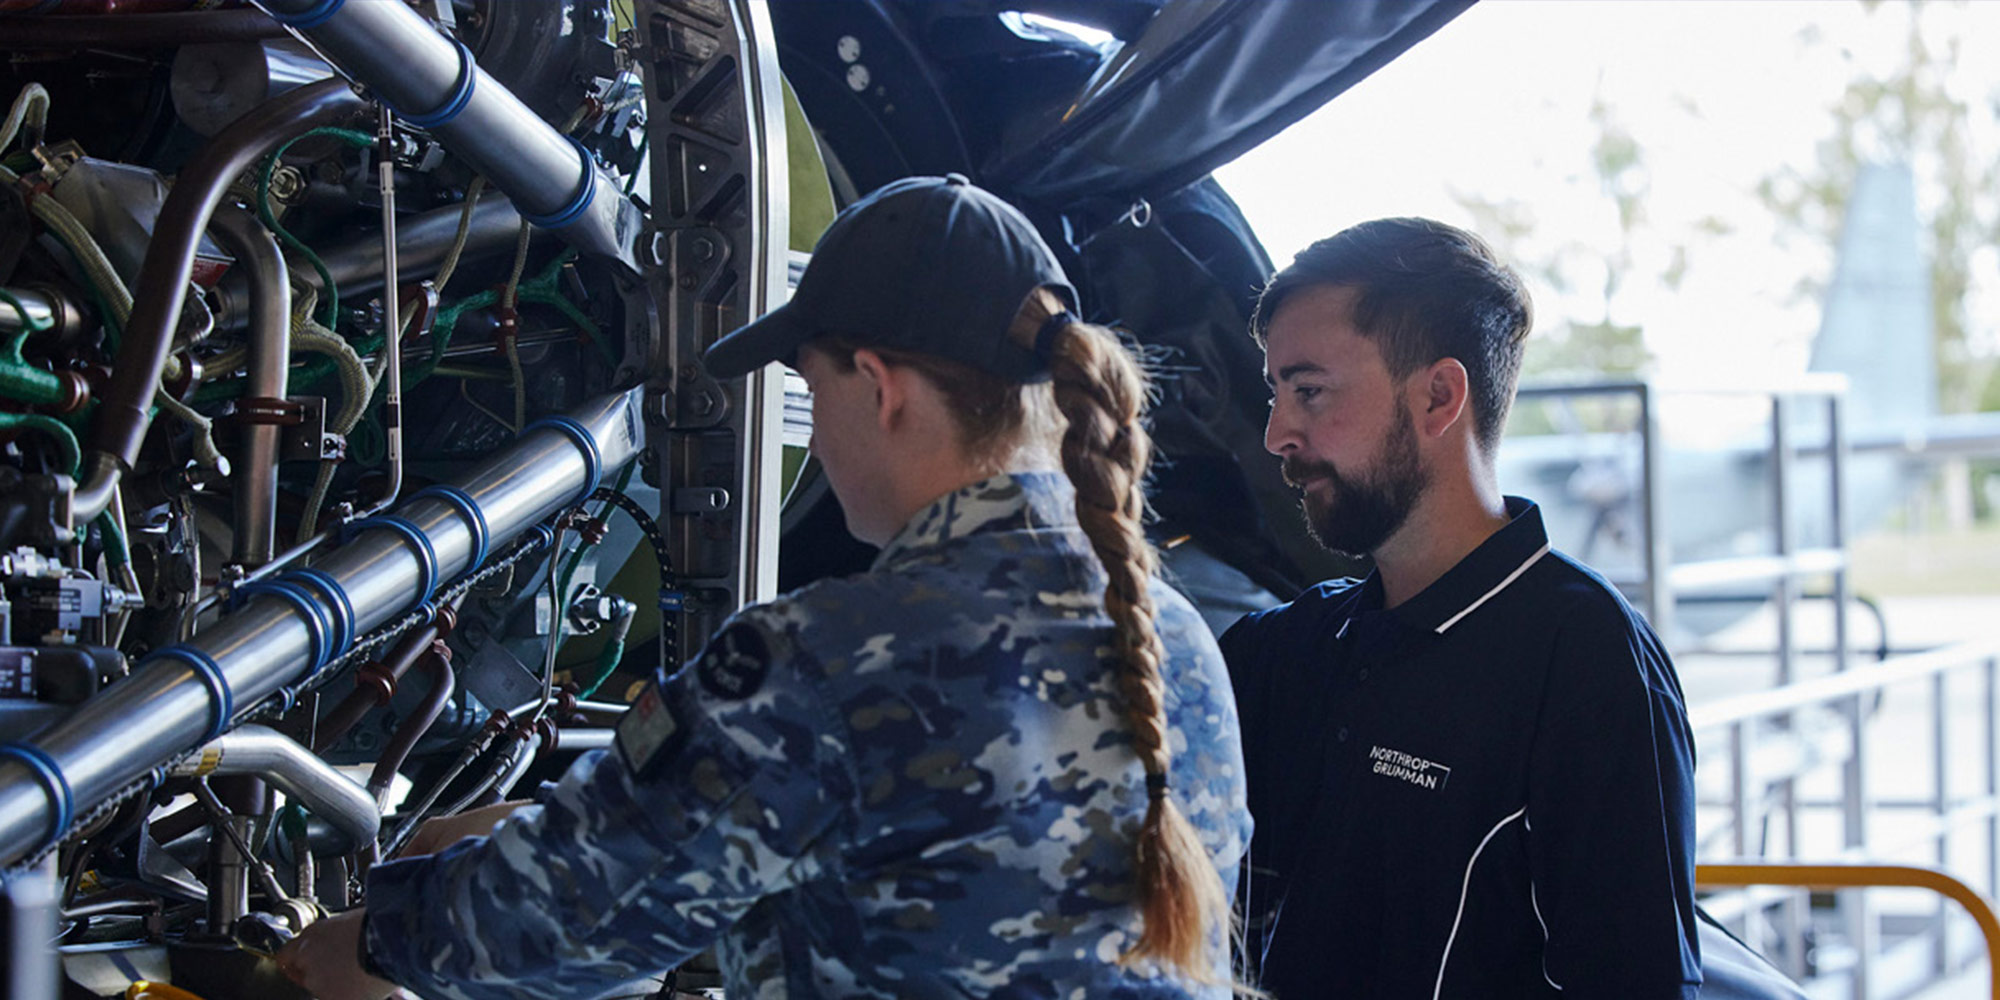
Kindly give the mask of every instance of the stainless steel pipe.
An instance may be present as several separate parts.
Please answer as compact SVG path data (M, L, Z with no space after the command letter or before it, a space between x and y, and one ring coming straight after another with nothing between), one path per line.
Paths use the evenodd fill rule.
M290 359L291 291L286 264L272 234L244 209L228 206L216 212L211 228L244 267L253 304L245 390L238 410L242 442L235 479L234 561L253 568L269 561L274 555L278 457L282 428L270 419L271 402L285 397Z
M400 219L397 229L398 272L405 283L435 276L454 243L463 208L455 203ZM382 287L384 270L382 241L372 234L321 251L322 260L343 299L366 295ZM522 220L509 199L495 191L481 198L474 209L462 262L513 251ZM255 305L246 277L231 271L214 289L217 330L232 331L246 328ZM295 276L299 282L316 288L322 283L317 273L308 269ZM0 321L4 321L12 311L0 309Z
M0 304L0 334L9 335L17 334L30 326L54 329L64 318L65 305L55 293L48 289L4 288L18 303L25 312Z
M329 0L257 0L258 4L280 21L291 25L335 63L382 98L408 122L427 129L513 201L525 218L551 229L582 251L631 265L640 216L612 180L581 147L545 122L494 77L479 68L464 45L444 36L420 15L403 3Z
M160 653L33 741L44 768L14 756L0 757L0 865L12 864L45 844L64 815L80 815L144 773L208 739L224 689L238 710L247 709L313 669L315 628L298 606L278 594L260 594L181 648L215 663L214 674ZM582 497L608 472L637 457L643 445L636 395L605 396L571 414L566 425L531 427L516 445L492 457L457 484L485 524L489 545L495 549ZM446 582L473 568L478 531L453 501L420 494L397 512L426 543L436 562L428 562L409 538L387 529L366 530L313 567L334 580L351 604L357 636L415 607L427 577ZM309 599L326 613L323 594L312 592Z
M181 314L198 243L231 183L253 164L293 136L317 126L330 124L364 106L342 80L326 80L295 89L245 115L209 144L181 171L158 217L134 291L134 303L109 385L94 423L87 477L74 496L72 507L77 522L87 522L105 509L120 477L133 466L150 423L148 412L170 349L174 325Z
M380 817L373 795L292 739L263 725L245 725L203 746L200 755L189 758L171 772L175 777L199 777L213 775L253 775L262 778L349 837L356 846L370 843L379 835Z

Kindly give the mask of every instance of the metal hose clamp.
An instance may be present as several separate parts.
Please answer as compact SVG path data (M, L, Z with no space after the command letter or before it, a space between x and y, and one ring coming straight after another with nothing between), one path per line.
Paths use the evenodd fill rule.
M297 14L287 14L269 10L265 11L278 22L293 29L304 30L320 26L335 15L344 4L344 0L321 0L314 7Z
M320 669L336 654L331 638L334 628L325 610L303 586L275 579L254 581L236 588L231 601L238 606L252 596L265 595L277 598L288 603L299 612L307 628L313 652L313 671Z
M584 212L594 198L596 178L595 160L585 146L573 137L567 137L579 154L582 172L578 187L570 202L553 212L543 215L532 214L524 211L519 213L522 220L536 226L551 229L558 228L573 221Z
M142 664L162 660L175 660L191 668L198 679L209 689L211 708L211 723L200 742L206 743L223 734L234 715L234 695L226 677L215 661L207 652L191 646L176 644L155 650Z
M333 635L331 658L343 655L350 649L355 638L358 624L351 599L340 583L329 574L316 568L300 568L281 573L276 579L280 581L293 582L302 587L316 588L325 596Z
M490 528L484 513L470 495L459 487L448 485L435 485L419 491L410 497L411 501L422 499L435 499L452 507L459 513L466 524L471 535L471 551L469 561L465 569L468 573L479 568L486 560L489 550Z
M377 98L399 117L411 125L428 130L433 130L455 119L468 105L475 88L478 72L474 57L465 42L453 39L459 58L459 74L452 91L437 108L429 112L418 114L405 113L378 94Z
M520 437L524 438L528 433L538 430L557 430L572 439L582 453L586 468L586 483L578 495L577 502L581 502L595 492L600 484L603 470L602 453L591 431L575 419L565 416L548 416L532 422L522 429Z
M421 577L418 596L411 604L416 605L428 604L434 594L439 580L439 566L434 546L426 534L405 518L395 515L360 519L348 525L348 535L350 539L370 529L384 529L396 532L401 536L418 560Z
M41 748L26 742L0 742L0 759L11 758L16 759L29 768L48 791L54 809L48 840L36 850L43 850L58 843L71 824L74 814L74 798L72 789L55 760Z

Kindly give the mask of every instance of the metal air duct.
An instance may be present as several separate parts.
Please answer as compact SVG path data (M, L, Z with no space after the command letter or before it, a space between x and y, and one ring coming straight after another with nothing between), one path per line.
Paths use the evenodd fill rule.
M428 130L511 199L527 221L549 229L585 252L633 266L640 215L582 145L551 127L495 78L479 68L467 46L446 36L401 2L345 2L341 0L257 0L273 17L294 29L396 111L405 122Z
M353 639L427 602L437 587L476 567L493 550L595 489L607 472L637 457L644 444L636 397L628 393L602 398L569 415L531 423L513 447L493 456L455 486L420 491L389 517L364 519L350 525L354 539L312 567L239 588L247 603L188 643L157 650L127 678L79 706L73 714L29 743L0 744L0 865L11 865L66 834L74 820L151 770L229 730L236 717L341 653Z

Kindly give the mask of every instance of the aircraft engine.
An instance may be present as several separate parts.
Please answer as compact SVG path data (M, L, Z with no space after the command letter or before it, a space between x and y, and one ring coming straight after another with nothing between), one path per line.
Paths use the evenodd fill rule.
M776 503L783 381L715 382L698 365L699 351L785 288L783 167L763 155L785 133L764 12L740 0L509 0L0 3L0 299L0 943L0 991L11 997L122 996L134 980L169 981L207 999L294 995L264 955L288 934L355 901L368 866L393 853L422 820L526 791L608 737L628 688L775 585Z

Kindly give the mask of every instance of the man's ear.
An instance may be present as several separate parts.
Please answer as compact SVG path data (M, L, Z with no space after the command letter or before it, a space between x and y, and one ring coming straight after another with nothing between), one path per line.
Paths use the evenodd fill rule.
M855 368L867 378L873 390L875 417L879 428L885 432L892 429L907 402L908 390L903 380L904 370L890 366L878 353L865 348L854 351L853 361Z
M1418 431L1425 437L1439 437L1462 420L1470 420L1469 375L1459 359L1447 357L1433 363L1419 373L1415 387L1417 398L1413 407Z

